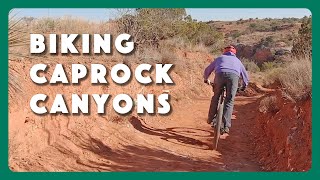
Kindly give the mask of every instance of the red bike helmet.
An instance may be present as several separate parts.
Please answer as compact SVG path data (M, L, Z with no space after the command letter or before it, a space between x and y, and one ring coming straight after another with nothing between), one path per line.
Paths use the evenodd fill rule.
M233 46L228 46L224 48L223 53L229 52L233 52L232 53L236 54L237 51L235 47Z

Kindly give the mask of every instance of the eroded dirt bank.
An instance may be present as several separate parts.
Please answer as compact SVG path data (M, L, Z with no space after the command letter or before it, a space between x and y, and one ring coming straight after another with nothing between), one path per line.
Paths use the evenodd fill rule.
M266 97L274 96L276 100L268 112L257 114L257 121L254 126L254 149L257 159L263 170L270 171L308 171L311 167L311 100L310 98L301 102L294 103L285 99L279 91L278 91Z

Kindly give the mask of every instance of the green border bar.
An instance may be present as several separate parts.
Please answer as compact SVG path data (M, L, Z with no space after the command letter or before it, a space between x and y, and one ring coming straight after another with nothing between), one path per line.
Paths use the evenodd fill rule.
M129 0L113 1L109 2L104 0L92 0L88 1L80 0L61 0L47 1L25 0L4 0L1 2L0 13L1 26L0 31L0 50L1 54L0 69L1 86L0 101L0 113L3 118L0 122L0 177L6 179L30 179L34 180L39 179L76 178L83 179L104 177L102 178L127 179L137 178L142 179L158 178L161 179L173 178L196 179L222 179L229 178L236 179L240 178L271 179L269 178L282 179L287 178L300 180L306 178L311 178L320 175L320 123L319 119L320 111L316 109L320 104L320 96L315 92L320 92L320 85L319 81L320 73L316 68L320 67L320 52L314 50L320 49L320 39L319 35L320 31L320 1L314 0L266 0L262 1L250 0L237 0L219 1L215 2L211 0L197 0L192 2L184 0L163 0L159 1L139 0ZM71 173L43 173L29 172L25 173L17 172L12 172L8 167L8 27L8 14L11 9L16 8L139 8L169 7L192 8L306 8L310 10L312 14L313 57L312 68L313 66L312 78L313 83L312 90L312 168L307 172L196 172L181 173L173 172L141 172L137 173L125 172L109 172L97 173L93 172Z

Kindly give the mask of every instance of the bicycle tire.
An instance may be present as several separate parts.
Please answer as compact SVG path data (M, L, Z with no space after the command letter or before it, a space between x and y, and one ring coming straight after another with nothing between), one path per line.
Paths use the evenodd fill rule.
M218 146L218 144L220 136L220 132L222 121L223 114L224 104L224 99L221 103L220 101L218 105L217 120L215 128L214 136L213 145L213 149L216 150L217 150Z

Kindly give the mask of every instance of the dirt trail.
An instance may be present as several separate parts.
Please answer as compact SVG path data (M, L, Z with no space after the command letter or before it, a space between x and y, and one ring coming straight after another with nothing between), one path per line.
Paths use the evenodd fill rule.
M165 123L164 127L160 128L152 127L141 120L134 118L130 122L137 131L137 135L141 137L144 141L150 141L147 139L152 139L152 142L162 147L176 156L171 156L168 164L172 165L163 170L172 171L180 170L185 171L259 171L259 166L254 163L252 150L249 136L250 136L254 115L256 105L252 104L257 100L258 97L237 97L233 119L233 125L232 130L229 136L221 140L217 151L212 150L213 130L206 122L208 106L210 98L197 99L192 103L185 105L173 119ZM150 162L152 165L157 166L161 169L163 165L156 162ZM153 154L165 161L167 157L160 154ZM143 170L148 167L138 166ZM150 153L145 152L147 156ZM195 158L200 158L199 160Z
M259 167L254 161L250 138L254 116L257 107L255 103L258 97L245 97L241 96L236 98L233 120L233 125L229 136L224 139L220 140L218 151L212 150L213 131L206 121L207 112L210 100L208 97L194 100L188 104L182 104L174 110L176 112L166 118L160 118L160 120L156 120L146 117L140 119L133 117L127 121L118 123L106 121L101 118L95 119L95 125L88 127L78 127L77 122L71 122L67 130L61 130L48 147L37 153L13 158L10 168L16 171L260 171Z
M252 131L257 104L256 105L257 99L261 96L249 97L245 97L241 96L236 98L235 108L233 118L233 126L229 136L221 140L217 151L212 150L213 131L210 126L206 122L207 112L210 100L209 98L196 99L195 101L181 108L178 114L170 122L166 122L165 127L158 129L145 124L137 119L133 119L131 122L135 129L139 131L139 135L145 138L153 138L154 143L158 143L172 152L178 154L175 164L175 168L169 168L166 170L207 171L260 171L259 166L254 162L253 151L251 146L250 138ZM179 157L184 155L187 155L190 159L188 167L180 162ZM192 157L197 157L201 158L201 161L193 161ZM165 143L161 141L168 141ZM153 136L159 136L156 138Z
M52 104L53 98L58 92L66 95L66 101L71 102L70 93L76 93L100 94L104 93L117 94L124 91L123 87L113 86L108 87L98 86L93 86L87 81L82 82L80 90L77 86L49 86L37 86L27 78L31 64L11 63L12 68L19 70L21 75L20 80L24 87L25 94L22 96L17 93L9 94L12 98L21 96L21 100L12 99L9 108L9 168L14 171L259 171L260 167L255 163L251 139L255 115L258 111L258 96L245 97L241 96L236 97L232 128L229 137L220 141L218 151L212 150L213 131L206 121L210 100L208 96L210 88L202 83L201 75L197 75L200 79L191 78L191 80L187 81L173 73L176 83L182 85L171 87L162 87L171 89L173 111L168 116L146 115L139 117L135 116L119 117L116 113L111 111L111 107L107 107L107 114L102 116L95 113L88 115L50 115L38 116L30 112L28 105L30 98L36 93L45 92L50 98L46 104ZM136 94L140 88L134 81L127 88L128 93ZM158 94L163 91L160 87L148 87L147 92ZM94 104L91 112L96 112ZM70 66L66 65L66 69L70 70ZM199 98L199 94L204 96ZM47 74L51 74L50 70Z

